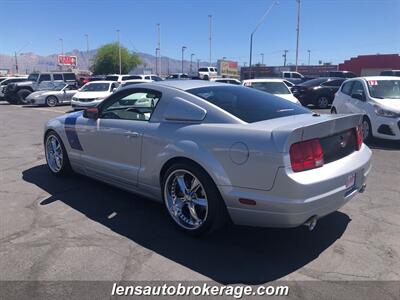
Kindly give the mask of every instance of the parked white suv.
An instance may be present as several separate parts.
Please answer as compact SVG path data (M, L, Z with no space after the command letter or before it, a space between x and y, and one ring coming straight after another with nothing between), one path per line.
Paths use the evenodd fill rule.
M336 94L331 109L331 113L360 113L365 115L363 121L363 136L365 141L373 137L394 140L400 140L400 77L386 76L376 76L372 77L362 77L346 80Z
M209 80L209 79L217 77L218 73L217 74L217 69L213 67L203 67L198 69L198 76L200 79Z

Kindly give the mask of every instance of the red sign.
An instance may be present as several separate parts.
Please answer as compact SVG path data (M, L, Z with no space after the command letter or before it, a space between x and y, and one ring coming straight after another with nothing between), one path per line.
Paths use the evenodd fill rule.
M77 57L75 56L62 55L58 55L58 65L60 65L76 67L77 63Z

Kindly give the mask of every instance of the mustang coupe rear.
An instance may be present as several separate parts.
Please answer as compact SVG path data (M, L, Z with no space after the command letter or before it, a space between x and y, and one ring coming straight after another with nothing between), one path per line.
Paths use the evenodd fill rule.
M317 219L337 210L359 192L364 190L366 179L370 170L371 151L362 141L361 125L362 115L318 115L307 109L273 95L244 87L193 80L138 84L121 89L107 98L96 107L58 117L47 123L44 136L46 158L49 169L55 175L63 175L70 171L74 171L164 203L173 223L186 232L195 235L212 231L220 227L230 218L235 224L256 226L291 227L307 224L312 228Z

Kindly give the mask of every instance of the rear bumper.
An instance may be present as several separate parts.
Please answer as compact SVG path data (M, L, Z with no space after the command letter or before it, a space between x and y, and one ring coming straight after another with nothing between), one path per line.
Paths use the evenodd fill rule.
M361 149L344 158L326 165L321 168L297 173L285 168L280 168L277 172L273 189L266 191L224 186L219 186L222 195L232 220L235 224L262 227L295 227L303 224L310 218L314 216L320 218L337 210L354 197L359 191L364 189L365 183L371 168L370 164L371 152L367 146L363 145ZM355 173L355 183L353 187L346 189L346 178ZM239 198L251 199L256 201L256 205L246 205L239 202Z

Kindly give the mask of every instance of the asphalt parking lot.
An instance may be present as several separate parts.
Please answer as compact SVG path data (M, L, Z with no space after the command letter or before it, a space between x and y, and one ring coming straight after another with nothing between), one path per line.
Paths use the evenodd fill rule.
M366 192L357 196L339 211L321 220L313 232L308 232L304 227L292 229L261 229L232 227L215 235L201 239L190 238L175 230L165 214L162 206L145 198L131 194L78 175L64 179L51 176L45 164L42 142L43 125L49 119L70 110L68 106L51 108L14 106L0 102L0 280L157 280L161 281L182 280L210 280L220 283L242 283L257 284L277 280L400 280L400 144L384 141L374 141L370 146L373 152L373 168L368 181Z

